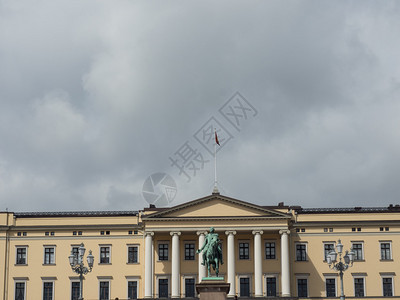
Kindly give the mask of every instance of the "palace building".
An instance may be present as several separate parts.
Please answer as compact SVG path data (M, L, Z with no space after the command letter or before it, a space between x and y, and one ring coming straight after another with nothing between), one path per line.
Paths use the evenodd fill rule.
M340 296L341 290L339 272L331 269L327 262L328 254L335 250L339 240L344 245L343 254L351 248L354 255L354 262L344 273L344 294L353 299L367 298L371 299L400 298L400 209L398 205L386 207L320 208L303 208L299 206L286 206L282 203L275 206L262 206L214 193L208 196L168 208L157 208L153 206L139 211L69 212L0 212L0 297L5 300L53 300L78 299L80 286L79 275L70 268L69 255L76 255L82 242L86 248L85 263L88 252L92 250L94 260L93 271L83 276L83 299L101 299L190 298L197 297L194 285L207 275L201 257L196 252L203 244L210 227L214 227L221 240L224 264L220 268L220 275L231 285L228 297L251 298L323 299Z

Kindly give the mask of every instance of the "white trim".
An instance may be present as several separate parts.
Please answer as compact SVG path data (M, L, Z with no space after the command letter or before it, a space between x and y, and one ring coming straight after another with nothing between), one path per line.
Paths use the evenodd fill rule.
M267 287L267 279L270 278L275 278L276 282L276 297L279 297L279 278L280 274L278 273L267 273L263 274L264 279L263 280L263 293L264 297L270 297L272 296L267 296L268 292Z
M140 244L127 244L126 247L127 245L126 251L127 249L127 264L139 264L140 262L140 258L139 260L140 254ZM137 249L137 261L135 262L129 262L129 247L136 247Z
M337 275L324 275L325 282L324 280L325 288L325 296L328 297L327 295L326 282L327 279L334 279L335 281L335 296L333 297L337 297L338 293L338 286Z
M131 282L136 282L136 289L137 297L139 300L139 296L140 286L139 288L140 277L138 276L126 276L126 289L127 295L126 293L126 298L129 299L129 287L128 283Z
M108 299L111 299L111 279L102 279L98 278L98 290L99 294L98 295L100 300L101 293L100 295L100 291L101 289L100 284L102 282L108 282Z
M43 265L47 265L45 266L52 265L56 265L56 246L54 245L43 245ZM53 257L53 261L49 263L45 263L46 253L45 254L46 248L53 248L54 250Z
M55 281L53 280L42 280L42 300L44 297L44 283L51 282L52 284L52 300L55 300L56 299L55 294Z
M379 259L382 261L393 260L392 242L393 241L385 241L381 240L383 241L379 241L379 255L380 255ZM389 246L390 258L388 259L383 259L381 255L382 254L381 250L382 252L382 244L389 244Z
M364 275L353 275L353 293L355 298L355 279L356 279L362 278L363 280L363 293L364 293L363 297L364 297L368 296L366 294L366 276Z
M362 246L362 250L361 248L362 254L362 258L360 259L354 259L355 262L359 261L363 261L365 260L364 245L364 241L351 241L351 247L353 250L354 252L353 245L356 244L361 244Z
M298 280L301 279L306 279L307 281L307 297L309 297L309 279L308 281L309 275L307 274L303 274L301 275L295 275L295 279L296 279L295 283L296 287L296 296L299 297L301 296L299 296L298 285ZM302 297L303 299L303 296Z
M160 275L155 275L156 279L155 286L155 297L153 298L159 298L159 279L167 279L168 281L168 298L172 297L171 296L171 275L169 274L162 274Z
M394 283L394 276L392 275L381 275L382 292L382 296L384 295L383 280L385 278L391 278L392 282L392 296L395 296ZM387 295L386 297L388 297Z
M70 300L72 297L72 283L78 282L80 285L80 281L79 278L70 278Z
M185 298L186 296L186 287L185 280L188 279L194 279L194 285L196 285L197 281L197 275L193 274L189 274L187 275L182 275L182 285L181 283L182 289L182 297ZM195 287L194 290L194 297L198 297L197 292Z
M241 278L248 278L249 280L249 297L251 297L253 296L252 291L252 274L247 273L245 274L237 274L237 293L238 297L241 297L240 292L241 288L240 281Z
M300 242L295 242L294 249L294 261L297 262L305 262L309 261L308 252L308 243L306 242L302 242L298 241ZM304 260L297 260L297 245L305 245L306 257L306 259Z
M15 245L15 265L18 266L27 266L28 264L28 250L29 246L27 245ZM22 249L25 248L25 264L18 264L17 257L18 259L18 249Z
M107 245L103 244L99 244L98 253L99 253L99 260L98 265L108 265L112 264L112 245L108 244ZM109 262L107 263L102 263L101 260L101 249L104 248L109 248Z
M16 299L16 284L19 283L24 283L24 300L28 299L26 298L27 292L27 280L14 280L14 299Z
M323 262L326 262L325 249L325 245L329 244L333 244L333 248L334 250L332 251L335 251L336 242L334 241L323 241Z

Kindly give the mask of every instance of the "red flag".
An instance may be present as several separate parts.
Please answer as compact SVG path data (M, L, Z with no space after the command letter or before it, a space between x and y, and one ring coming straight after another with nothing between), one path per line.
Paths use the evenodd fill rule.
M215 139L216 145L217 143L220 147L220 145L216 131L215 132Z

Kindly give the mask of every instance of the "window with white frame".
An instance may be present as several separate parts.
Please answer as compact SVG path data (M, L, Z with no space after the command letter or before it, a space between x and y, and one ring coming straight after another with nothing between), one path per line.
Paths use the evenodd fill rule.
M298 297L308 297L308 278L304 277L300 277L298 278L297 279L297 291Z
M168 261L169 259L169 243L167 242L159 242L158 245L158 260L161 261Z
M51 265L55 264L55 246L44 246L44 265Z
M138 281L136 280L129 280L128 283L128 299L137 299L138 295Z
M390 260L392 259L391 242L389 241L381 241L380 244L380 248L381 258L379 259L384 260Z
M275 259L276 257L276 246L275 242L271 241L266 241L265 244L265 258L268 259Z
M326 277L325 280L326 293L326 297L336 297L336 277Z
M355 260L357 261L364 260L364 253L363 246L363 242L352 242L352 249L355 254L354 259Z
M111 262L111 246L105 245L101 246L100 247L100 259L99 263L102 264L110 264Z
M110 282L108 281L99 281L99 299L102 300L109 300L110 294Z
M382 277L382 278L383 296L388 297L392 297L393 295L393 277Z
M54 282L52 281L44 281L43 284L43 300L53 300L54 298Z
M323 243L324 247L324 261L326 261L327 257L330 252L335 251L335 243L333 242L325 242Z
M305 243L296 243L296 261L306 261L307 259L307 244Z
M15 300L25 300L26 298L26 282L24 281L16 281L15 284Z
M26 265L27 263L27 246L17 246L16 249L16 265Z
M354 296L357 297L364 297L365 295L365 278L363 277L354 277Z
M139 253L139 246L137 245L128 245L128 263L138 263Z
M79 300L80 292L80 282L78 281L72 281L71 284L71 300Z

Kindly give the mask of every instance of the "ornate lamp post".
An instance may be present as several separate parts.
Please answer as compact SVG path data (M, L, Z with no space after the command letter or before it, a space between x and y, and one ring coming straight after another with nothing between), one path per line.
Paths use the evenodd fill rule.
M82 242L78 250L78 256L74 255L73 251L71 251L71 253L69 257L69 262L73 271L79 274L80 284L79 299L77 300L83 300L83 276L92 271L94 261L94 257L91 250L89 250L89 255L87 255L87 259L88 267L86 267L85 268L83 259L86 250L83 243Z
M341 284L341 293L340 300L345 300L343 282L343 272L347 270L348 268L353 266L353 263L355 255L351 247L350 252L347 249L343 258L343 263L342 260L343 244L341 244L341 240L339 238L338 243L336 246L337 250L337 254L335 251L331 251L327 256L326 261L328 264L330 269L334 270L339 271L340 278ZM339 261L337 261L337 256L339 253Z

